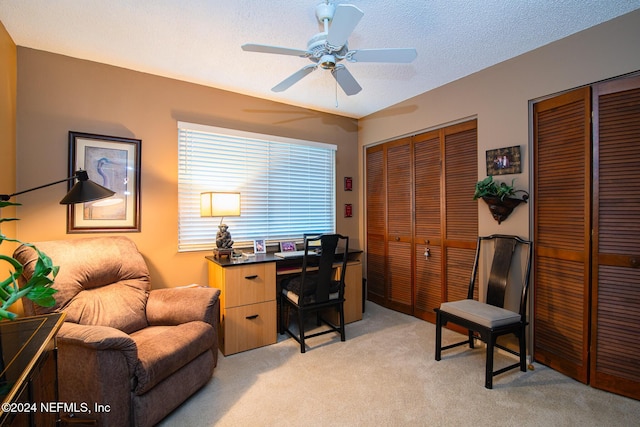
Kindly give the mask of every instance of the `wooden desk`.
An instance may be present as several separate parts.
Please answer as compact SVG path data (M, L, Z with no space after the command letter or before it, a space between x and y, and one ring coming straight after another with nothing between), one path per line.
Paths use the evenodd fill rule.
M0 425L23 426L53 426L58 422L59 418L55 405L47 406L47 403L58 401L57 373L57 359L55 337L64 320L64 313L54 313L45 315L21 318L13 321L0 321L0 347L2 351L0 362L0 396L2 403L0 410Z
M219 346L224 356L275 343L277 339L278 308L276 299L280 280L288 275L301 273L302 257L290 258L281 258L269 253L243 258L222 259L207 255L209 286L221 289L220 301ZM349 259L345 280L345 324L362 319L362 270L360 258L361 250L350 250L348 254ZM337 316L330 314L327 318L337 324Z

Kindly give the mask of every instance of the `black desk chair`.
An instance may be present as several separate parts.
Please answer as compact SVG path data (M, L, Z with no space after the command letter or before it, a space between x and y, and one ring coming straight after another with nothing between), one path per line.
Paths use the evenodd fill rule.
M442 303L436 310L436 330L435 361L441 361L441 351L467 344L474 349L474 339L478 338L486 343L486 360L485 387L491 389L494 376L518 367L524 372L526 371L526 317L528 286L533 244L516 236L493 235L478 238L475 259L467 296L465 300ZM487 292L485 304L473 299L479 262L482 248L490 250L493 245L493 258L486 288ZM468 339L464 341L442 347L442 327L450 322L459 325L468 330ZM493 358L495 346L519 357L519 362L493 372ZM497 337L514 333L519 342L519 352L497 344ZM513 310L505 309L505 298L507 294L517 296L519 306ZM510 274L513 259L524 260L522 267ZM522 277L518 277L517 273L522 273Z
M284 279L281 284L280 303L281 311L280 334L288 333L292 337L300 344L301 354L306 352L305 339L335 332L340 334L341 341L345 341L344 314L344 282L347 263L349 237L338 234L325 234L314 236L305 235L304 244L304 252L302 271L300 275ZM305 336L305 319L307 314L316 312L316 322L319 327L323 323L330 328ZM331 307L339 312L339 325L335 325L322 317L322 311ZM344 254L337 279L334 273L334 264L339 243L344 246ZM296 310L299 334L294 333L288 325L289 308ZM318 240L321 246L313 246ZM319 254L315 251L320 248Z

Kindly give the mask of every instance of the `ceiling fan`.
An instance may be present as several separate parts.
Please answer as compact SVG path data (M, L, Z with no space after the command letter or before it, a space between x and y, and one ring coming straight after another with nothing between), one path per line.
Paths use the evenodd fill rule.
M340 61L359 62L411 63L418 55L414 48L359 49L349 50L347 40L364 14L358 7L350 4L342 4L336 5L327 0L316 6L316 16L318 20L324 27L324 31L315 35L308 41L306 50L250 43L242 45L242 50L247 51L295 56L309 59L313 63L305 66L275 86L271 90L275 92L283 92L319 67L330 70L337 83L348 96L354 95L361 91L361 87L352 75Z

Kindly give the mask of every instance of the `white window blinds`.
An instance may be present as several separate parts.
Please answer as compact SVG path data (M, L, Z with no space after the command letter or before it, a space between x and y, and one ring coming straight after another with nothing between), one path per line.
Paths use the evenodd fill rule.
M178 156L178 194L179 202L178 251L213 249L220 219L200 217L200 193L208 191L241 193L241 216L224 218L237 248L256 239L276 240L301 239L304 233L316 233L335 232L335 145L256 134L183 122L178 122L179 151Z

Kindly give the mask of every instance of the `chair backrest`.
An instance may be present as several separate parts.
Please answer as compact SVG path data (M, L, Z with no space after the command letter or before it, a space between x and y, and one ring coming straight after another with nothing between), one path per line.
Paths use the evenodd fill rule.
M53 295L56 301L55 307L40 307L23 297L23 304L27 315L42 314L54 311L64 311L66 315L65 321L88 325L110 326L128 333L144 328L148 325L146 317L146 305L150 288L149 272L146 263L133 241L124 236L107 236L101 237L42 242L35 242L36 247L50 257L54 265L58 265L60 269L53 286L58 292ZM31 247L22 245L17 249L14 256L26 267L20 280L22 285L33 273L37 257L35 252Z
M533 243L517 236L497 234L478 238L473 270L469 287L468 299L473 299L474 289L482 256L490 256L490 249L493 253L489 271L486 275L486 303L498 307L505 308L505 298L510 291L517 292L518 302L518 308L513 310L519 312L522 316L526 316L526 305L532 256Z
M349 237L338 234L332 234L310 235L304 234L304 254L301 278L304 285L305 279L309 273L310 266L314 271L317 266L317 273L313 273L316 280L315 302L328 301L330 294L335 293L335 288L338 286L339 298L343 298L344 292L344 283L348 254L348 249ZM336 258L336 251L340 247L344 247L344 254L341 261L341 266L338 277L334 279L334 273L333 269ZM318 255L318 248L320 248L320 254ZM320 245L316 244L319 240Z

